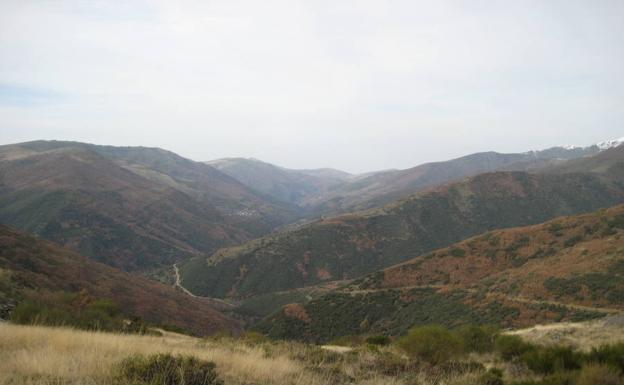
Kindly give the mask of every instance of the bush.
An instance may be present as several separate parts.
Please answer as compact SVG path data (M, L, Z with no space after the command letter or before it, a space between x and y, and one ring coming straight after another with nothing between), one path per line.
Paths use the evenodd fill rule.
M408 334L400 339L397 344L402 349L411 357L420 359L434 365L443 363L454 357L461 355L463 353L462 340L455 334L440 326L424 326L412 328Z
M513 335L500 335L496 337L495 344L495 349L501 356L504 360L509 361L515 358L519 358L524 354L534 349L534 346L524 341L521 337Z
M573 372L560 372L545 377L542 381L537 384L541 385L575 385L576 381L577 373ZM597 385L599 384L594 384Z
M466 255L466 251L464 249L458 248L454 248L450 250L450 254L454 257L463 257Z
M500 369L492 368L487 371L480 376L477 383L480 385L504 385L503 378L503 373Z
M584 367L580 372L575 385L622 385L622 380L617 369L609 366L597 364L591 364Z
M243 341L251 345L257 345L271 341L268 337L263 334L257 332L251 331L246 331L241 337Z
M197 359L193 357L183 356L173 356L169 354L158 354L147 356L132 356L125 359L119 364L119 372L117 379L117 384L148 385L222 385L223 383L218 377L215 371L215 364L211 362L203 361Z
M386 336L382 335L374 335L376 336L371 336L365 339L365 341L367 344L383 346L388 345L390 342L390 338Z
M555 346L557 347L544 347L531 349L522 355L522 361L525 362L528 368L540 374L549 374L557 371L574 370L580 368L583 358L581 354L576 352L569 347Z
M53 326L65 326L88 330L110 331L145 334L162 334L150 329L146 323L139 317L122 314L121 308L111 300L94 298L85 291L74 293L60 291L56 292L42 291L25 291L25 298L11 311L10 320L16 324L31 324Z
M619 343L611 345L605 345L598 348L595 348L588 354L587 361L597 363L609 365L620 370L620 371L624 372L624 343Z
M465 350L469 352L474 352L483 353L492 351L494 347L494 343L497 333L496 328L489 326L466 325L460 328L457 331Z
M452 360L438 366L442 372L450 376L459 376L470 373L481 372L485 371L485 367L482 363L474 361L456 361Z
M375 370L380 373L390 376L396 376L411 369L410 364L406 360L399 356L390 352L381 352L377 355L377 359L375 361Z

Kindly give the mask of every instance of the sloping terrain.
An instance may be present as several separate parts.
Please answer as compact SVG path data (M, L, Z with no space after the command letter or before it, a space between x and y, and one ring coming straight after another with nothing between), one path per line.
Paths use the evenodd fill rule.
M238 246L220 250L209 258L195 258L182 266L183 282L192 292L215 296L242 297L312 285L322 282L352 278L383 268L489 230L539 223L555 217L592 211L624 202L624 187L619 161L605 173L530 174L523 172L500 172L482 175L417 194L379 209L321 220L289 232L269 236ZM623 149L613 149L622 160Z
M232 178L206 165L185 159L164 150L129 147L120 148L69 142L45 142L41 141L0 147L0 222L57 242L96 260L128 270L143 270L168 264L202 253L210 253L222 246L234 244L265 234L277 226L289 221L294 214L291 210L266 200Z
M211 161L206 163L229 175L249 187L279 201L301 206L303 201L312 196L325 196L329 190L342 184L351 178L350 174L337 170L329 169L307 170L299 170L287 169L254 159L238 158L228 158Z
M193 298L173 288L93 261L74 252L47 241L21 233L0 225L0 259L1 297L6 301L19 301L22 292L29 289L36 290L79 292L84 290L93 296L112 300L129 315L137 315L152 323L175 325L205 335L226 330L236 332L240 330L240 325L234 320L215 310L207 300Z
M254 159L238 158L230 158L214 160L206 163L231 176L247 186L279 201L297 205L305 217L310 218L331 214L350 212L378 207L422 190L482 173L497 171L524 171L548 168L566 161L596 154L609 146L594 145L587 147L555 147L545 150L522 153L506 154L491 152L478 153L446 161L428 163L403 170L387 170L358 175L353 175L334 169L302 170L287 169Z
M305 205L314 207L315 211L328 213L343 212L349 212L381 206L395 200L434 186L487 172L502 171L529 171L551 166L569 160L594 155L601 151L601 147L595 146L570 148L556 147L539 151L530 151L525 153L505 154L494 152L477 153L446 161L428 163L404 170L394 170L376 173L370 176L357 179L338 186L324 195L312 196L305 201Z
M624 311L624 204L613 208L579 216L560 218L544 224L489 232L361 278L324 296L304 304L291 304L259 325L259 329L275 337L326 341L342 335L365 333L384 333L399 335L415 324L438 323L453 326L469 323L491 323L506 327L513 326L523 327L544 322L589 319Z

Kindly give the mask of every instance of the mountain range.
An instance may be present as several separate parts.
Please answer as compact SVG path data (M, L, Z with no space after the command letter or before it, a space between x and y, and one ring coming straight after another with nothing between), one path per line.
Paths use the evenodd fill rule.
M427 163L404 170L390 170L354 175L331 169L323 169L324 172L286 169L253 159L235 158L215 160L207 163L226 173L252 189L259 191L281 201L295 204L306 210L308 215L331 214L349 212L376 207L430 187L486 172L501 171L527 171L541 168L560 163L564 161L592 155L621 144L617 139L585 147L567 146L554 147L544 150L521 153L504 154L491 151L473 154L446 161Z
M205 162L210 166L214 167L253 189L282 202L300 206L304 206L309 197L323 196L333 189L354 178L354 175L342 171L331 169L303 170L287 169L254 159L240 158L228 158Z
M379 333L398 336L414 325L437 323L453 327L468 324L491 324L506 327L524 327L540 323L559 321L576 321L597 318L624 310L624 204L609 209L571 217L565 217L537 225L493 231L416 257L405 262L359 278L304 304L289 304L257 325L257 329L273 337L305 340L323 343L341 336Z
M212 296L245 297L297 288L334 280L351 279L478 234L494 229L540 223L556 217L587 212L624 202L624 147L616 147L576 161L548 168L538 173L515 171L487 173L426 190L378 208L319 220L289 231L260 238L244 244L220 250L209 257L195 257L182 266L183 280L187 288L194 292Z
M296 215L290 208L262 197L234 179L207 165L189 160L167 151L153 148L99 146L72 142L40 141L0 147L0 222L66 246L98 261L129 270L144 270L172 263L198 254L215 252L219 247L234 244L266 234Z
M118 302L124 311L155 323L170 323L203 335L223 330L235 333L252 323L269 336L325 342L348 333L402 334L411 324L488 322L508 327L547 321L591 318L618 307L621 206L600 211L624 203L624 147L620 139L585 147L565 146L513 154L486 152L400 170L388 170L358 175L331 169L297 170L284 168L250 158L231 158L197 162L159 148L106 146L64 141L39 141L0 146L0 301L20 300L23 290L86 292ZM551 266L567 266L558 275ZM593 292L610 297L600 300ZM172 285L155 282L151 276Z

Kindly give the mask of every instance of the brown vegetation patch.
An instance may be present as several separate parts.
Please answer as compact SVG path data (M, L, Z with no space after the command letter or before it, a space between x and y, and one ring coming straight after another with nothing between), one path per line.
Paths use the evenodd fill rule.
M318 268L316 274L317 278L324 281L330 280L332 278L332 274L328 270L323 268Z
M288 317L298 319L306 323L310 323L311 319L305 309L301 304L294 303L283 306L283 310L284 314Z
M150 322L173 324L204 335L224 330L240 332L239 323L217 311L205 300L191 297L169 286L138 276L132 275L111 267L93 261L55 244L16 232L0 225L0 264L0 268L12 271L18 282L27 282L32 289L76 292L83 291L93 297L113 300L126 314L139 316Z

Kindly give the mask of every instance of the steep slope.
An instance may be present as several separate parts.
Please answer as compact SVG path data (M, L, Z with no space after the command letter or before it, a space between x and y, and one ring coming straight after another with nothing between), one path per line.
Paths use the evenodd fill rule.
M236 158L218 159L207 163L229 175L251 188L275 199L298 206L304 218L313 218L322 215L331 215L375 208L420 191L442 184L487 172L502 171L530 171L548 168L570 160L593 155L620 144L620 140L613 140L586 147L564 146L522 153L505 154L494 152L477 153L451 160L424 164L404 170L389 170L357 175L353 175L332 169L302 170L286 169L254 159Z
M206 163L229 175L249 187L279 201L300 206L303 201L312 196L323 196L331 189L347 181L352 175L341 171L330 169L306 170L299 170L287 169L254 159L240 158L229 158L210 161Z
M624 157L624 146L620 145L606 148L606 144L601 144L605 149L601 151L593 156L574 159L565 162L540 169L539 171L545 173L560 174L578 172L584 172L601 173L612 172L618 168L624 167L622 160Z
M267 233L277 226L290 220L293 214L282 206L269 202L230 177L206 165L188 160L160 149L120 148L69 142L32 142L0 147L0 222L57 242L104 263L130 270L156 267L202 253L209 253L222 246L241 242Z
M145 320L156 323L176 325L204 335L226 330L236 332L240 330L238 323L217 311L205 300L191 297L168 286L140 277L134 276L116 269L90 260L76 253L52 243L21 233L0 225L0 271L5 279L10 278L12 293L4 293L0 296L19 300L20 292L26 289L77 292L84 290L95 297L110 299L116 303L128 314L141 316Z
M291 304L260 324L259 329L275 337L305 339L323 342L341 335L371 333L401 334L415 324L440 323L452 326L468 323L492 323L504 326L525 326L548 321L577 320L597 317L612 312L624 312L624 204L613 208L579 216L561 218L539 225L493 231L418 257L359 279L305 305Z
M500 172L480 175L469 179L417 194L379 209L317 221L289 232L258 239L243 245L218 251L208 259L195 258L182 267L184 285L192 291L217 296L234 296L242 297L312 285L325 281L353 278L453 243L488 230L539 223L555 217L591 211L624 202L624 186L620 161L603 173L530 174L523 172ZM624 148L612 150L624 160Z
M304 202L307 206L313 206L315 210L328 213L335 212L349 212L377 207L408 195L434 186L487 172L500 171L526 171L538 169L562 162L566 160L579 158L595 154L601 151L601 147L595 146L572 148L556 147L544 150L513 154L503 154L495 152L486 152L473 154L448 161L427 163L405 170L394 170L376 173L368 177L358 179L340 186L321 196L312 196Z

